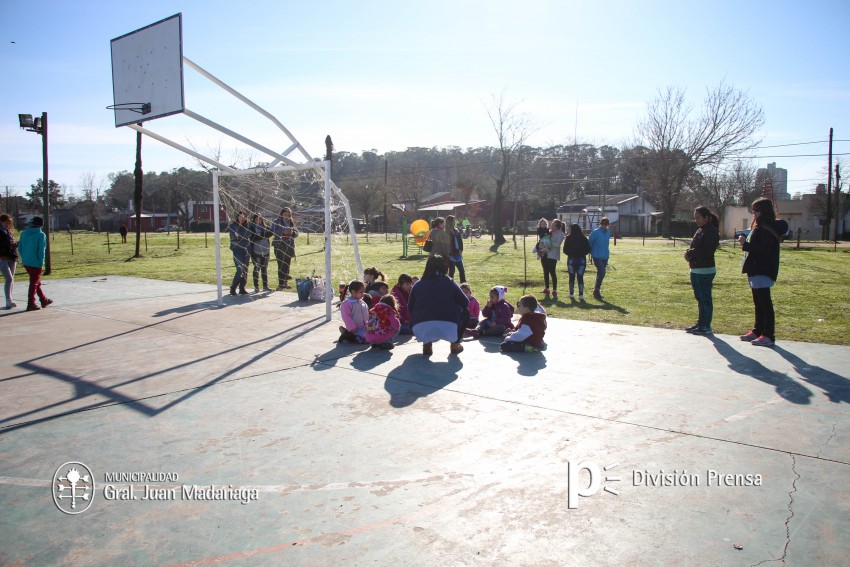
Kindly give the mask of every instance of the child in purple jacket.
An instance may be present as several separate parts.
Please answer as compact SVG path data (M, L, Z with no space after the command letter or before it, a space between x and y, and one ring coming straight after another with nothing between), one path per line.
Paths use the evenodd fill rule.
M485 336L502 336L506 330L513 329L512 317L514 313L514 307L505 300L505 295L508 290L506 286L495 286L490 290L488 302L482 310L483 319L479 325L477 330L480 335Z

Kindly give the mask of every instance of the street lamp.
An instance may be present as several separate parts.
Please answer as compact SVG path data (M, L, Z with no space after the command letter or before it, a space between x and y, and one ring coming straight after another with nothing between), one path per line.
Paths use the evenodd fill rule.
M44 231L46 236L45 267L43 275L49 275L51 271L50 236L49 184L48 169L48 130L47 113L45 112L39 117L34 117L30 114L19 114L19 124L21 129L42 135L43 149L43 212L45 219Z

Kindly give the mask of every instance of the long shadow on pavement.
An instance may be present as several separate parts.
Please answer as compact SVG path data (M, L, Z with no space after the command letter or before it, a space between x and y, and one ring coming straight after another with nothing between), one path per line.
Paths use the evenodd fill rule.
M746 375L773 386L779 396L792 403L806 405L811 404L811 399L814 395L812 391L785 374L769 369L757 361L744 355L719 338L713 335L707 335L706 338L711 341L717 352L727 360L729 368L737 373Z
M805 381L823 390L827 395L830 401L836 403L850 403L850 380L843 376L839 375L815 365L808 363L789 351L779 346L775 346L773 350L794 366L795 371L799 373Z

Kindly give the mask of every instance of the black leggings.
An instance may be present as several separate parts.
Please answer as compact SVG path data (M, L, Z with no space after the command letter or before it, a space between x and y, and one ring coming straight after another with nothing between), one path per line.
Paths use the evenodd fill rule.
M752 293L755 310L755 320L753 328L753 332L757 335L761 336L763 335L775 342L775 315L772 301L770 287L765 288L751 289Z
M543 258L541 260L544 273L544 285L545 289L549 289L550 279L551 277L552 288L553 292L557 290L557 273L556 271L557 259Z

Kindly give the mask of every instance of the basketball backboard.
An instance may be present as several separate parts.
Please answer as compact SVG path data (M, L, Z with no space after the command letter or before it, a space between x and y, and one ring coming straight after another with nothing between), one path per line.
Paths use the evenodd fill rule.
M182 14L178 14L111 40L114 109L116 127L124 126L184 112L183 56L182 49Z

